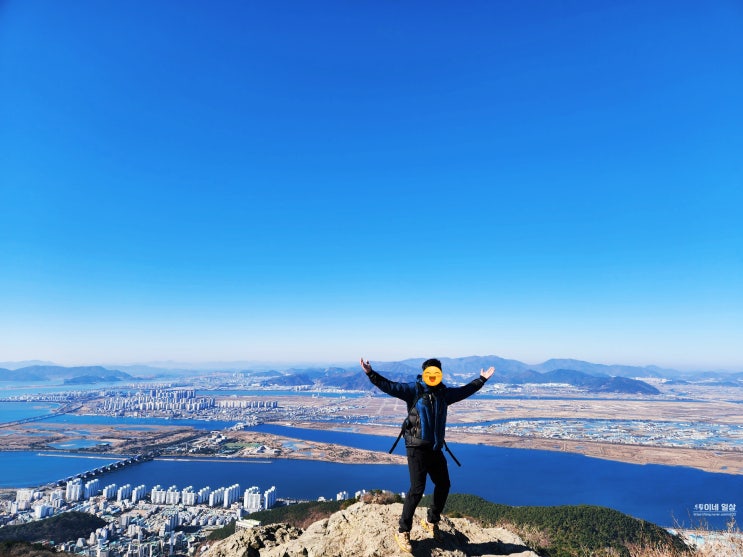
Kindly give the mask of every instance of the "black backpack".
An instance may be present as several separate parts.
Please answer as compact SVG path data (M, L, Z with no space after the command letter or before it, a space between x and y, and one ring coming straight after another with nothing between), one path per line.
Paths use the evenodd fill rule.
M417 402L425 396L430 396L430 394L423 392L419 384L416 384L416 397L408 407L408 415L403 422L399 433L389 452L390 454L393 452L400 440L407 430L410 430L412 436L420 436L420 420L417 408ZM445 449L449 454L457 465L461 467L461 464L450 450L445 440L442 443Z

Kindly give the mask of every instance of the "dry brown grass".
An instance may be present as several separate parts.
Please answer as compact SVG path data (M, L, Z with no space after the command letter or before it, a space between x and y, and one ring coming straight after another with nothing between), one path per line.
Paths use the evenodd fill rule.
M73 557L73 554L64 552L56 552L53 548L43 547L39 544L31 544L26 542L12 541L4 541L0 543L0 557Z
M530 548L536 549L550 546L552 541L546 532L532 525L528 524L517 525L507 521L500 521L496 526L515 533L523 540L524 544Z
M373 490L363 494L360 499L361 502L369 504L373 503L375 504L388 505L393 503L400 502L400 496L392 492L384 490Z
M682 552L668 547L652 546L644 545L640 546L632 544L628 548L631 557L693 557L695 553Z
M667 548L644 546L635 546L629 547L631 557L743 557L743 534L733 520L729 523L726 531L717 532L708 530L701 527L693 530L682 530L683 537L691 548L691 553L681 552Z

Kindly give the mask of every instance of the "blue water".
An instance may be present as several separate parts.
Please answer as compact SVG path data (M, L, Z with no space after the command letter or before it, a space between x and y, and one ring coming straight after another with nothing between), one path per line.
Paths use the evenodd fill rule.
M299 428L270 424L261 424L263 425L247 428L246 430L278 435L287 437L319 442L334 443L356 448L380 451L388 451L395 440L388 435L367 435L349 432ZM399 451L399 454L404 454L404 451Z
M98 455L74 454L63 452L58 453L47 451L42 452L34 451L20 451L16 452L0 452L0 465L2 469L0 476L0 487L30 487L39 486L100 467L127 458L116 455Z
M0 402L0 423L20 420L32 417L47 415L58 409L60 405L55 403L39 402Z
M743 513L743 475L711 473L685 467L656 465L637 465L587 457L576 454L450 443L450 449L461 463L461 468L449 460L452 491L477 494L489 500L510 505L544 505L589 504L609 507L667 526L690 521L694 505L708 503L734 503ZM321 442L333 442L358 448L382 451L390 450L394 439L389 436L365 435L349 432L336 432L265 424L251 429L258 431ZM713 527L724 527L727 518L705 517ZM395 453L404 455L404 450L399 444ZM402 479L408 478L405 470Z
M551 452L453 444L451 448L463 465L459 468L450 461L450 473L454 492L475 494L492 501L510 505L548 505L589 504L609 507L666 526L689 522L695 504L714 503L743 503L743 477L708 473L688 468L652 465L641 466L589 458L579 455ZM107 474L106 482L154 485L203 486L217 487L239 483L243 489L255 485L263 489L276 485L280 497L301 499L334 498L337 492L380 488L400 492L408 489L408 473L405 465L351 465L313 461L271 460L233 462L208 460L192 462L157 460ZM711 527L724 528L726 519L708 518Z
M0 398L10 397L24 395L46 394L75 391L86 391L116 388L123 388L121 382L112 382L89 384L67 384L57 381L39 381L34 385L30 385L26 382L0 381Z
M692 515L696 504L736 504L737 509L743 509L743 476L705 472L690 468L655 465L636 465L591 458L575 454L450 443L451 449L462 464L461 468L449 461L453 492L475 494L491 501L511 505L546 505L589 504L610 507L664 526L688 525L699 520ZM239 483L242 489L255 485L264 490L276 484L279 497L299 499L334 498L336 493L345 489L351 493L361 489L387 489L400 492L408 489L408 473L405 465L343 464L295 460L231 460L205 459L184 461L159 459L106 474L101 481L109 483L153 486L157 484L214 488ZM19 487L38 485L96 467L92 460L54 456L39 457L37 453L0 453L3 474L0 485ZM251 429L303 439L342 444L359 448L388 451L394 439L387 435L367 435L270 425L263 425ZM712 528L723 528L730 517L704 517ZM403 446L398 446L396 454L404 454ZM205 422L211 430L215 422Z
M101 441L88 439L70 439L69 441L54 443L49 443L49 446L56 449L70 451L91 448L103 444Z
M143 483L150 487L157 484L168 486L175 484L181 488L190 485L198 489L205 486L213 488L239 483L243 490L254 485L264 490L275 484L279 497L309 500L314 500L321 496L334 499L336 494L343 490L353 492L362 489L384 488L399 492L407 490L407 467L403 465L352 465L305 460L262 459L258 460L218 460L181 461L156 459L156 460L107 474L106 482L139 484Z
M319 398L356 398L368 396L368 393L362 392L333 392L306 390L298 391L287 389L241 389L219 390L211 390L197 389L196 395L205 397L228 396L234 395L239 396L250 396L259 397L264 399L279 396L315 396Z
M222 420L209 421L185 419L147 418L119 417L65 414L51 419L54 423L60 423L80 425L115 425L122 429L141 430L143 426L153 425L179 427L191 427L207 431L224 429L235 425L236 421L220 421Z

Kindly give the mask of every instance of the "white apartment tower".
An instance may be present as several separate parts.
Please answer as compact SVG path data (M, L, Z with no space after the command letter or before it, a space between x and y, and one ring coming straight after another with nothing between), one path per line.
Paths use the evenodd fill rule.
M121 502L130 498L132 493L132 488L131 484L125 484L118 489L117 494L117 502Z
M72 501L80 501L83 497L84 490L81 478L76 478L66 484L65 496L65 500L69 502Z
M275 504L276 500L276 488L277 487L273 486L264 493L264 509L268 509L272 508Z
M131 496L131 501L133 504L145 498L146 494L146 485L142 484L133 489Z
M97 478L94 479L87 482L84 487L84 494L83 496L86 500L99 494L101 490L100 487L100 480Z
M229 508L231 504L239 500L239 491L240 487L239 484L234 484L226 488L225 487L224 495L223 508Z
M262 496L258 487L257 486L253 486L245 490L243 501L243 507L249 512L254 512L262 509Z

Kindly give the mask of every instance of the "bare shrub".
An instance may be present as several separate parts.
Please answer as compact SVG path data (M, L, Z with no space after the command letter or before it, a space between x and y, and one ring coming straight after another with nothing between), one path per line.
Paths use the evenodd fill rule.
M362 494L360 501L367 504L372 503L386 505L402 501L399 495L390 491L384 490L373 490Z
M531 524L525 524L519 525L506 521L499 521L496 526L517 534L521 539L525 545L536 552L551 545L552 541L546 532Z
M628 547L631 557L743 557L743 534L733 520L728 525L726 531L716 531L710 530L703 525L691 530L682 530L682 536L690 548L689 552L678 551L668 547L643 545L633 545Z
M694 557L741 557L743 554L743 533L738 527L733 518L728 524L726 530L720 532L698 529L686 535L694 544Z
M643 544L639 545L635 544L628 544L627 548L631 557L691 557L695 554L677 550L668 546L658 545L649 545Z

